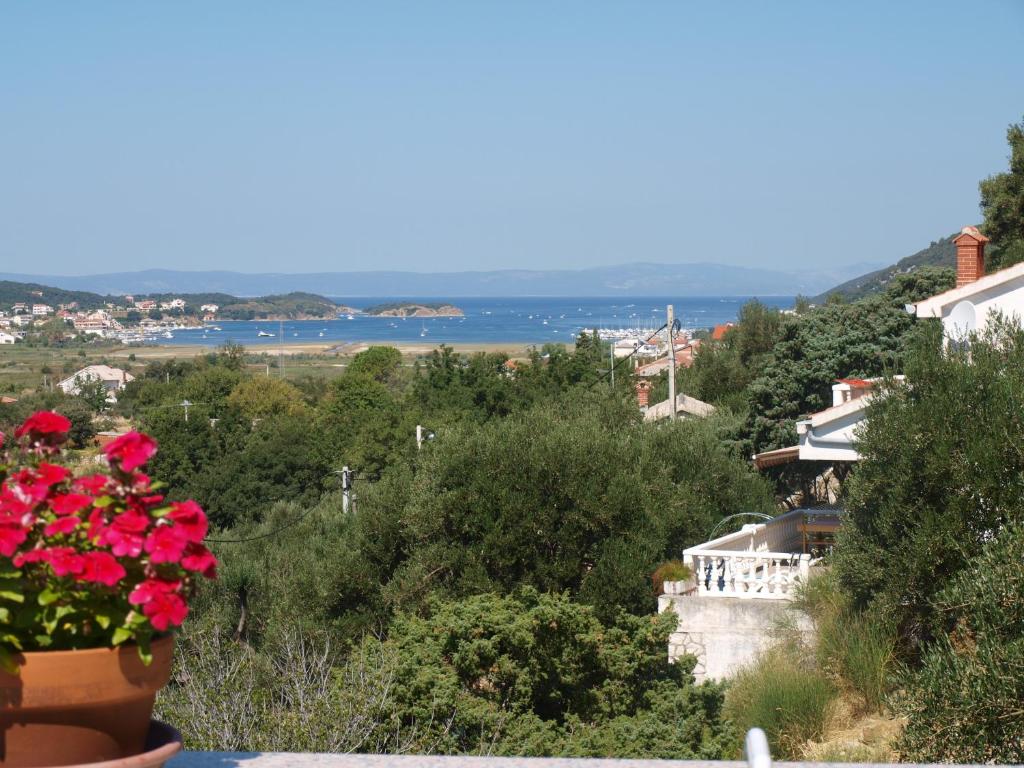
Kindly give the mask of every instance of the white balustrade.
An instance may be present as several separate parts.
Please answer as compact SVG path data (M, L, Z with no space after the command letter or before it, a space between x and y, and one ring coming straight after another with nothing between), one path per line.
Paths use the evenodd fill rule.
M683 551L684 561L693 574L686 582L665 582L665 594L688 594L756 599L790 600L794 597L797 585L808 578L811 561L810 554L802 554L802 536L800 525L804 518L805 510L796 510L760 524L747 525L740 531L723 536Z

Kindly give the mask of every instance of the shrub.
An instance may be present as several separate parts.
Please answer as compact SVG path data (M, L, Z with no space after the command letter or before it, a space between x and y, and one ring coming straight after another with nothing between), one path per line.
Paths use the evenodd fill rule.
M836 684L860 697L866 710L881 711L888 692L896 661L896 637L890 622L870 612L858 612L850 606L848 597L840 590L833 571L829 569L809 581L801 590L797 606L814 619L816 632L815 650L818 666L830 676Z
M735 675L727 691L723 714L733 723L738 743L750 728L759 727L765 731L774 756L800 758L802 746L808 741L821 738L831 715L836 692L831 683L792 647L780 646L770 650Z
M1024 718L1021 713L1021 703L1024 699L1024 567L1024 526L1017 524L1004 529L954 582L937 596L936 607L948 630L924 653L920 669L907 677L905 694L899 699L899 707L909 718L899 749L909 760L972 763L1024 763Z

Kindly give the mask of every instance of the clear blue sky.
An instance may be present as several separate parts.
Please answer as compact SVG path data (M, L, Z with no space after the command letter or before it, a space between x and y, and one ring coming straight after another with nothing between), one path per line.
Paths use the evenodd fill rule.
M799 269L895 260L978 218L977 181L1006 167L1005 126L1024 117L1024 3L1019 0L836 2L602 2L591 0L548 2L318 2L306 1L42 2L10 0L0 9L0 271L72 274L151 268L305 271L391 268L425 270L521 267L577 267L638 261L700 261Z

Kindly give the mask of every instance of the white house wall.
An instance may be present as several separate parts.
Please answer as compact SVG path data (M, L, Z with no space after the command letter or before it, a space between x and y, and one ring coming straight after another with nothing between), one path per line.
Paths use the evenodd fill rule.
M993 312L1000 313L1008 319L1024 320L1024 275L1009 281L977 293L963 300L974 306L976 327L978 331L983 330ZM947 338L959 338L965 329L958 328L951 317L954 308L963 302L954 302L942 308L942 320Z
M799 444L799 460L844 461L857 461L860 457L854 446L856 429L864 419L865 410L860 408L827 423L814 427L810 421L802 422L798 424Z

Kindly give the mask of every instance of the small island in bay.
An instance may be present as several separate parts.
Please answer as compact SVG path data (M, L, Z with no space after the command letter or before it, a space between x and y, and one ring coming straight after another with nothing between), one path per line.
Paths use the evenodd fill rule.
M382 317L459 317L464 315L463 310L451 304L440 302L423 303L411 302L398 302L379 304L364 308L362 312L367 315Z

